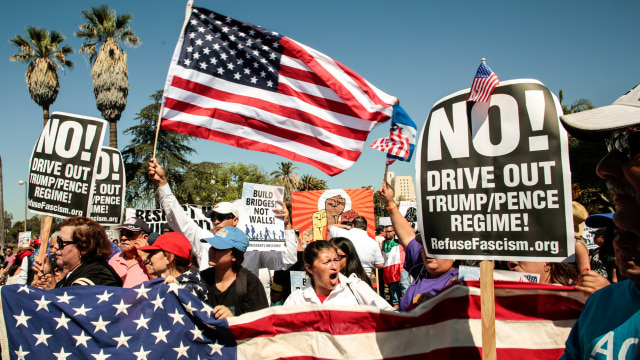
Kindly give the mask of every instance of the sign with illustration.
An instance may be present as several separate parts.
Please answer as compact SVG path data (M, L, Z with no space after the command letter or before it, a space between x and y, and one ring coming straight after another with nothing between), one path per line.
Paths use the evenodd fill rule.
M291 193L292 203L292 226L299 231L304 245L314 241L327 239L327 226L334 224L339 224L346 221L350 222L357 216L363 216L367 221L367 232L371 238L375 237L375 219L373 209L373 189L338 189L297 192Z

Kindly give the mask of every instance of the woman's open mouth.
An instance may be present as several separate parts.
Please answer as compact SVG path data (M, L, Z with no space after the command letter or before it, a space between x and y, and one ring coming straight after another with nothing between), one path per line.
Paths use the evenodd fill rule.
M336 272L331 274L330 275L330 282L332 286L334 286L338 284L338 273Z

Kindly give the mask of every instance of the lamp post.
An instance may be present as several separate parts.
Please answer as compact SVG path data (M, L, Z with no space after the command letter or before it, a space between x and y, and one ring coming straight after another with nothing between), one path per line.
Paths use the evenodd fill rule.
M25 233L27 230L27 192L28 188L25 181L21 180L17 183L19 183L19 185L25 185L25 216L24 229Z

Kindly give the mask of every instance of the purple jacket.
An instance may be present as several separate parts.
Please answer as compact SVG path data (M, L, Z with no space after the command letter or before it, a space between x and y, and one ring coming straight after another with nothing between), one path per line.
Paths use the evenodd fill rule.
M437 278L427 278L428 274L424 270L424 265L421 254L423 247L421 243L413 239L406 248L406 256L404 266L406 270L410 273L414 280L405 292L400 302L400 310L403 311L413 303L413 299L419 294L428 293L432 295L436 295L458 277L458 269L456 268Z

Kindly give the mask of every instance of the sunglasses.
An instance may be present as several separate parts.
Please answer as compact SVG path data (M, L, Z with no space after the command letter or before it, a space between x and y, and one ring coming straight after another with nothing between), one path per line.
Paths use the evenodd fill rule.
M145 265L149 265L151 262L151 258L157 253L161 251L159 249L158 251L154 251L150 253L143 259L142 264Z
M217 221L222 222L228 220L234 219L235 217L236 216L231 213L227 214L219 214L215 213L211 218L213 222Z
M609 152L615 151L621 161L628 161L632 159L637 155L640 154L640 128L629 128L627 129L619 130L613 132L610 138L605 139L605 143Z
M75 241L65 241L58 236L57 239L57 246L59 250L63 250L66 245L77 244L77 242Z
M126 237L124 238L131 239L137 237L137 236L140 232L140 231L122 230L120 231L120 235Z

